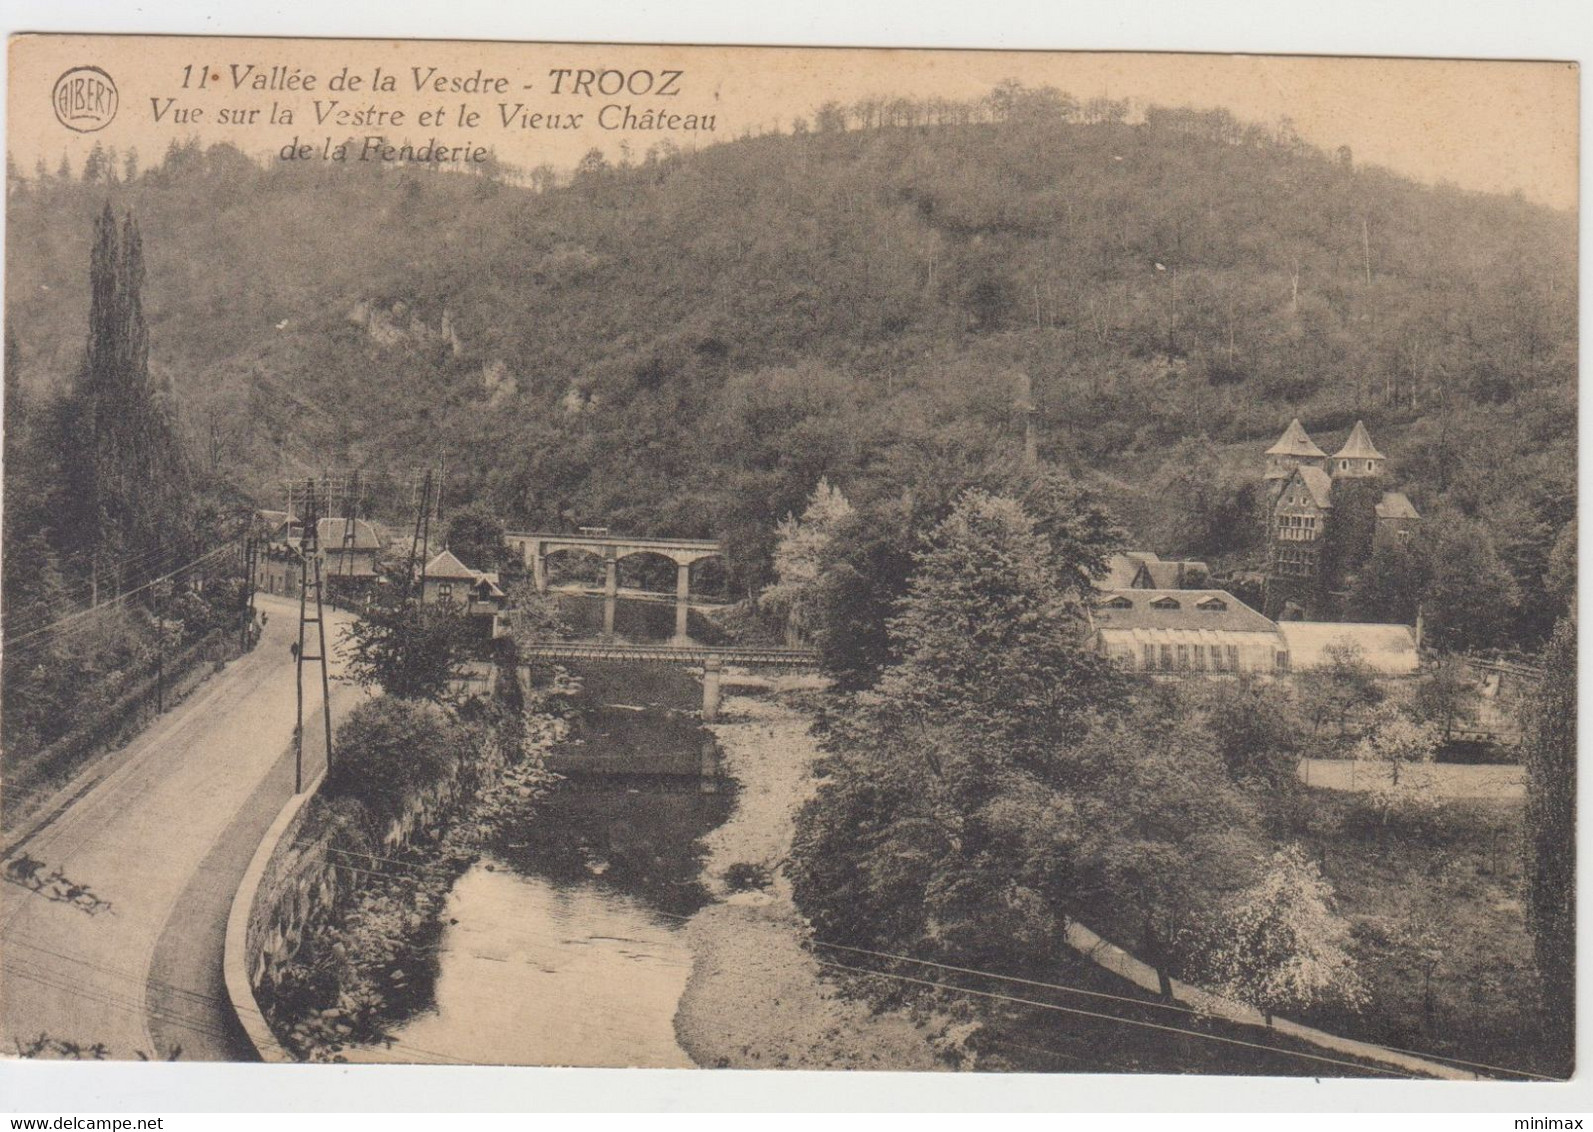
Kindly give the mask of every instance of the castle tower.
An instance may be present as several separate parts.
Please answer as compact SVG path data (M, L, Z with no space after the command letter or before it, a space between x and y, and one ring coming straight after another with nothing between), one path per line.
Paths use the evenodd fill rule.
M1333 456L1328 471L1336 478L1366 478L1381 475L1386 458L1374 446L1363 422L1358 420L1342 448Z
M1268 464L1265 476L1269 498L1275 500L1296 469L1303 466L1322 467L1327 456L1310 438L1298 418L1294 418L1276 443L1267 450Z

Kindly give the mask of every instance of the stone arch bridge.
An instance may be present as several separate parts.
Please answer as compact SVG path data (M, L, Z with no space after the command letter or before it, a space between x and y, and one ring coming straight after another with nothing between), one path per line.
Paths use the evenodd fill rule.
M504 541L519 552L539 592L548 592L547 558L556 552L573 550L593 555L604 562L604 635L613 635L618 593L618 561L632 556L649 554L671 559L677 566L677 581L675 597L675 641L681 643L687 642L687 621L690 598L690 568L694 563L711 558L724 558L723 545L715 540L702 540L617 536L595 530L575 534L559 534L535 532L506 532Z

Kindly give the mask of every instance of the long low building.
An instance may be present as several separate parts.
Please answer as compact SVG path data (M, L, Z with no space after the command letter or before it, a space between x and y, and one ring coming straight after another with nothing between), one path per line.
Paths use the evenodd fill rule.
M1281 621L1276 624L1285 642L1294 668L1303 670L1332 663L1334 648L1347 648L1381 675L1412 675L1420 669L1420 658L1413 630L1405 625L1362 623L1294 621Z
M1104 591L1090 612L1098 653L1129 670L1159 675L1184 674L1225 675L1243 673L1281 675L1333 663L1336 647L1345 646L1381 676L1405 676L1419 672L1420 662L1413 631L1402 625L1296 621L1274 622L1225 591L1210 589L1157 589L1125 588Z
M1276 624L1223 590L1127 589L1104 593L1091 612L1098 652L1128 669L1152 673L1197 673L1220 674L1287 672L1289 668L1288 650Z

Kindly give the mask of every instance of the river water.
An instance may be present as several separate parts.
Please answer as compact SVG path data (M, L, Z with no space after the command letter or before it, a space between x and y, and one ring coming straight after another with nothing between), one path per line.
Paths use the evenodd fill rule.
M692 955L684 940L683 920L708 900L698 881L701 859L698 839L726 819L733 803L730 793L701 794L696 779L670 781L628 777L570 778L520 826L499 835L488 856L462 875L451 890L444 916L433 1005L392 1030L398 1046L351 1051L350 1061L458 1060L472 1063L588 1067L691 1067L692 1061L676 1042L673 1019L691 970ZM704 734L693 718L655 703L589 707L578 746L613 755L618 745L696 749ZM656 672L628 675L614 668L591 675L590 686L612 701L615 687L652 689L651 699L679 699L693 688Z
M672 1020L692 964L676 922L656 915L643 902L600 882L572 883L519 875L490 860L476 865L456 882L445 914L456 921L446 928L441 943L435 1007L393 1031L398 1047L387 1054L392 1060L409 1061L430 1056L474 1063L598 1067L690 1067L693 1063L676 1042ZM376 1049L370 1059L388 1060Z

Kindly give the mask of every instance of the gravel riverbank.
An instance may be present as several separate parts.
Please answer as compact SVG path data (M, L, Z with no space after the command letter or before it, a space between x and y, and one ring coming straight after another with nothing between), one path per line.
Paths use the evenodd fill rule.
M741 783L734 815L705 838L707 852L702 878L716 900L692 917L684 930L695 961L675 1018L676 1038L697 1064L704 1067L823 1069L924 1070L951 1068L936 1052L937 1027L921 1025L901 1012L873 1013L866 1004L842 997L802 945L807 930L791 899L790 885L778 868L790 850L796 812L818 785L811 769L818 754L806 714L778 699L731 695L724 703L723 723L710 726L724 751L724 771ZM764 867L774 878L764 891L732 892L724 881L726 870L740 862Z

